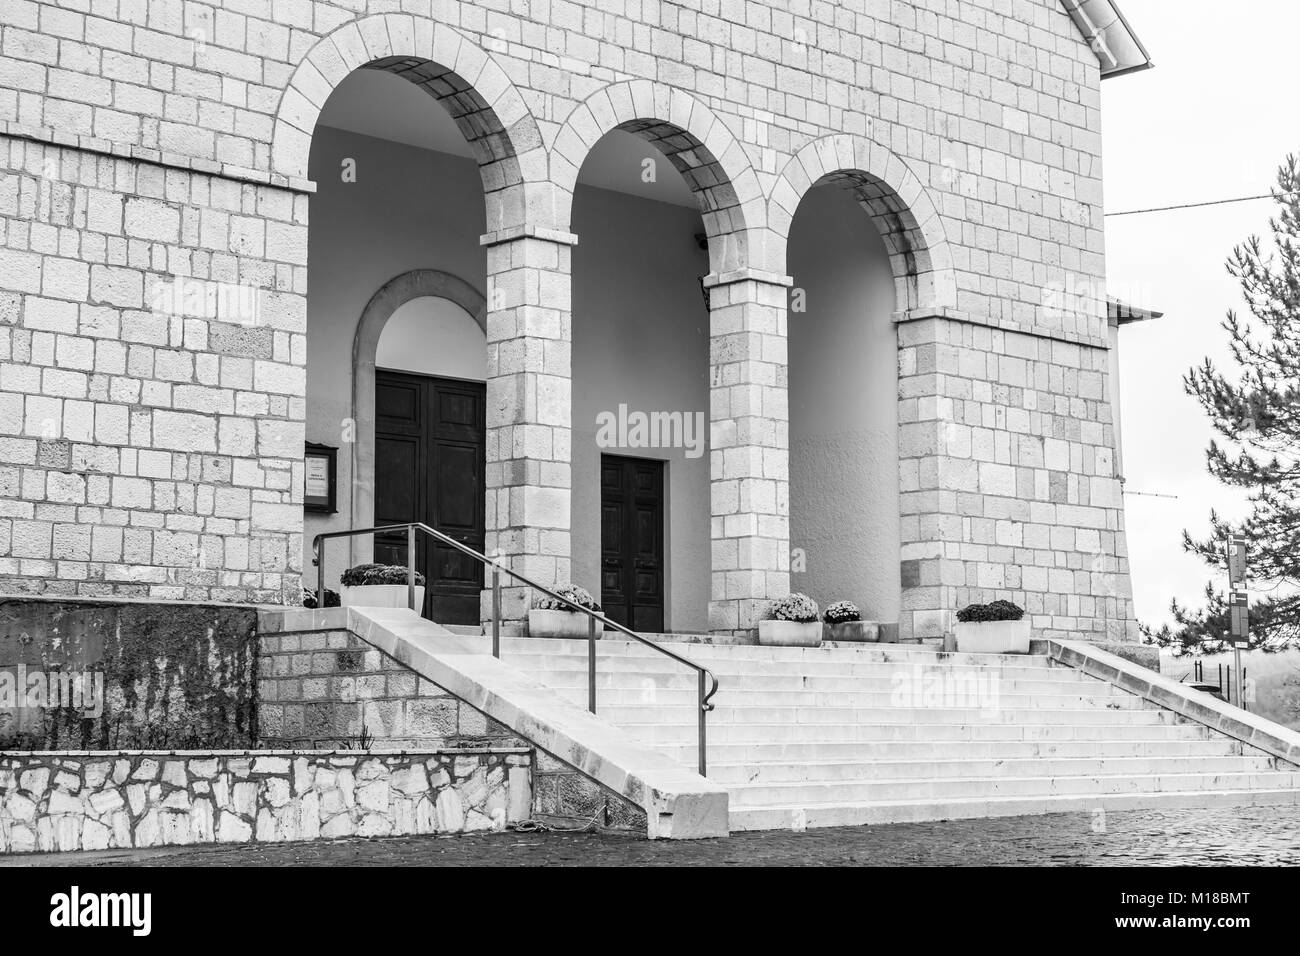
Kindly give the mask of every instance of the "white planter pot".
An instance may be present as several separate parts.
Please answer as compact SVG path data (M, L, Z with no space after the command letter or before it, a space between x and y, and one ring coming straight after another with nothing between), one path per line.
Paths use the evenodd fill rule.
M824 640L839 642L879 642L881 638L881 629L878 622L868 621L853 621L837 624L824 624Z
M408 608L408 585L385 584L383 585L339 586L341 606L392 608ZM416 609L418 613L423 609L425 596L425 586L416 586Z
M530 609L528 613L528 634L532 637L555 638L587 638L591 619L586 615L575 611L544 609ZM602 626L597 622L596 638L600 640L603 630Z
M1026 617L1016 621L1004 621L955 623L954 630L957 651L963 653L1027 654L1029 650L1031 632L1030 619Z
M759 645L816 647L820 645L823 635L823 623L818 621L804 623L778 620L760 620L759 625L758 641Z

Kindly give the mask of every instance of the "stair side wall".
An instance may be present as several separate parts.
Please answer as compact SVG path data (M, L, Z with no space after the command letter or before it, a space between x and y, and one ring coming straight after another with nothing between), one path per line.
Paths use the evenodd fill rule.
M420 751L465 748L527 748L535 751L532 766L532 807L534 816L596 823L645 832L645 812L621 797L611 794L582 774L436 684L424 678L346 630L329 630L313 633L260 635L258 696L259 744L277 748L308 748L391 749Z

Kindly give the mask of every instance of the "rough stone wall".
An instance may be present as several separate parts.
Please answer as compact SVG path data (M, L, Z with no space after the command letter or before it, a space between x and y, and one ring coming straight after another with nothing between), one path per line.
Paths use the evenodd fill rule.
M0 187L0 569L11 588L44 589L47 578L84 594L105 590L256 601L293 595L300 570L307 171L317 114L340 79L367 64L407 76L447 104L481 162L488 217L490 342L489 543L510 564L562 576L569 565L569 234L573 184L589 147L612 128L629 129L660 148L701 195L715 294L737 335L714 341L714 422L727 446L714 452L712 625L718 631L748 632L763 602L788 585L788 416L782 394L785 322L774 291L788 286L784 243L798 202L818 180L849 188L878 223L893 262L906 348L947 349L940 318L1104 349L1099 64L1058 0L784 3L120 2L109 16L43 1L7 0L0 37L0 142L5 142L8 173ZM925 530L902 542L934 587L905 582L905 635L925 634L955 594L933 588L1008 587L1019 571L976 537L954 494L936 494ZM1125 576L1118 502L1100 524L1049 489L1032 523L1062 530L1050 565L1068 590L1035 612L1047 630L1069 630L1099 595L1088 561L1092 529L1114 544L1096 573ZM142 303L150 280L189 277L259 288L263 316L249 328L206 310L167 322ZM948 412L942 380L909 373L909 392L937 431ZM927 476L964 457L937 439L909 456ZM982 401L991 415L1015 417L1001 387ZM1047 304L1052 288L1089 290L1080 303ZM962 573L936 572L940 548Z
M506 749L438 753L230 752L0 753L0 853L88 850L214 843L278 842L307 839L468 832L502 828L530 817L530 753Z
M538 816L595 821L599 824L645 830L644 811L600 787L565 763L538 749L503 725L348 632L347 631L260 636L258 713L260 745L281 748L323 747L374 748L422 751L464 748L525 748L536 753L532 784L533 810Z
M188 749L198 747L236 749L256 746L257 611L250 607L225 604L184 604L141 599L23 597L0 598L0 748L49 750ZM23 684L37 673L47 689L61 674L99 687L92 706L73 707L65 700L42 699Z

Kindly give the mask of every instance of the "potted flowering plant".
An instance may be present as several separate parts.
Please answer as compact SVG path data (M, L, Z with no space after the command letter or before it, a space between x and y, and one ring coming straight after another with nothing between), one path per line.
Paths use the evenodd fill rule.
M1024 610L1010 601L997 600L987 604L972 604L959 611L954 631L957 650L964 653L1028 653L1031 633L1030 621L1024 617Z
M819 619L818 605L812 598L800 593L794 593L769 605L765 618L759 621L758 643L764 645L789 646L818 646L822 638L822 625Z
M570 606L543 593L538 593L528 613L528 634L534 637L561 638L584 638L588 636L590 620L586 614L573 610ZM578 605L598 613L602 611L601 606L585 588L566 583L554 589L556 593ZM597 637L601 636L603 628L598 624Z
M400 608L409 606L408 581L408 569L404 566L369 563L355 566L346 570L340 578L340 599L343 606ZM416 611L423 609L425 590L425 576L416 571Z
M318 595L316 590L303 586L302 589L302 606L309 609L318 609ZM326 588L325 593L325 607L335 607L340 606L340 596L338 592L332 589Z
M876 642L880 640L880 628L878 622L862 621L860 612L856 605L848 601L837 601L826 607L823 617L824 625L824 639L830 641L857 642Z

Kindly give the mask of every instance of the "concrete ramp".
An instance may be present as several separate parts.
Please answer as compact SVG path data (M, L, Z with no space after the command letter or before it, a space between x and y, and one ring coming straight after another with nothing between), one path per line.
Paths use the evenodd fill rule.
M504 725L534 745L645 811L649 838L685 839L727 836L729 814L727 789L701 776L651 746L634 740L624 731L516 669L492 657L484 640L459 636L407 609L349 607L262 613L262 629L265 634L345 630Z

